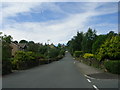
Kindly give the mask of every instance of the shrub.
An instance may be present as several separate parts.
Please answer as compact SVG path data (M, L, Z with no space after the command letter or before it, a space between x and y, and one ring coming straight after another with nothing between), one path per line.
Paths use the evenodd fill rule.
M65 54L65 50L60 50L60 51L59 55L62 56L66 55Z
M83 53L83 51L75 51L74 53L74 57L80 57Z
M99 50L98 49L97 58L100 62L101 61L105 59L118 60L120 59L120 35L116 35L118 36L112 36L111 38L105 39L107 40L103 43L105 44L102 44Z
M49 51L49 55L48 53L49 58L54 58L58 56L59 54L59 50L55 48L51 48Z
M104 65L107 70L112 73L116 74L120 74L120 66L119 68L120 64L120 60L110 60L108 61L104 61Z
M11 64L10 59L12 55L11 50L12 52L12 49L9 44L10 43L7 43L3 41L2 44L2 51L1 49L2 53L2 75L8 74L12 72L11 67L12 67Z
M35 53L31 52L18 51L15 56L13 60L12 59L13 69L24 69L32 67L39 64L39 60L38 62L36 55L35 57Z
M86 53L82 56L87 59L89 58L93 58L94 56L95 55L90 53Z

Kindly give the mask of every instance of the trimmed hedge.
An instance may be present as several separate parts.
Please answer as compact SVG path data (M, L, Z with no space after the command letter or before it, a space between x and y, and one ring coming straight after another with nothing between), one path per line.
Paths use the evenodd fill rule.
M104 61L104 65L107 70L112 73L116 74L120 74L120 60L107 60L109 61Z
M30 52L18 51L12 61L12 69L22 70L25 69L30 68L39 64L39 61L36 55L34 54L36 53Z
M75 51L74 53L74 57L80 57L83 53L83 51Z

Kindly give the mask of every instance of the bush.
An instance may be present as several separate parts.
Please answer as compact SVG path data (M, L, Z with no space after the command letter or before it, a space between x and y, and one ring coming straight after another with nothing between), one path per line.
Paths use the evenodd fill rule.
M11 64L10 59L12 55L11 50L12 52L12 49L9 44L10 43L7 43L3 41L2 42L2 75L8 74L12 72L11 66L12 68Z
M87 59L89 58L93 58L94 56L95 55L90 53L86 53L82 56Z
M59 50L55 48L51 48L49 51L48 57L51 58L56 58L59 54Z
M119 68L120 64L120 60L110 60L108 61L104 61L104 65L107 70L112 73L116 74L120 74L120 66Z
M100 49L99 49L97 54L97 58L99 61L103 61L105 59L115 60L119 60L120 58L120 37L118 34L117 36L113 36L110 38L106 39L106 42L105 40L104 44L101 45Z
M37 58L35 54L36 53L30 52L18 51L15 56L13 60L12 61L13 69L21 69L19 70L24 69L25 69L35 66L39 64L39 60L37 60Z
M65 50L60 50L60 51L59 55L62 56L66 55L65 54Z
M80 57L83 53L83 51L75 51L74 53L74 57Z

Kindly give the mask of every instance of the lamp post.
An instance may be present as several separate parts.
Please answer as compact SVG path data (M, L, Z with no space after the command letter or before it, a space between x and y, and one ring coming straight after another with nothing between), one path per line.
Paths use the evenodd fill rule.
M50 42L49 38L47 41L48 45L48 64L49 62L49 51L50 53L49 48L49 40Z

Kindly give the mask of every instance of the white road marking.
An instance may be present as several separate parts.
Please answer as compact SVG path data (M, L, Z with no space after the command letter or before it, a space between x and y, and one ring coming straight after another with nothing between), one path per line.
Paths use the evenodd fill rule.
M87 78L88 82L92 82L88 79Z
M75 65L75 62L74 63Z
M93 87L97 90L99 90L94 84Z
M86 77L90 79L96 79L91 77L90 77L86 75L83 75Z

